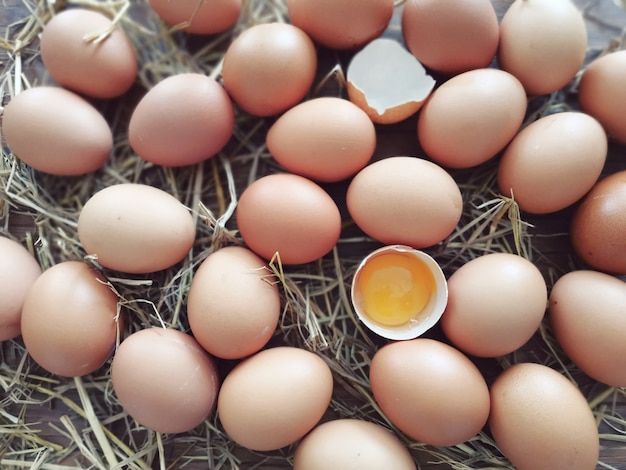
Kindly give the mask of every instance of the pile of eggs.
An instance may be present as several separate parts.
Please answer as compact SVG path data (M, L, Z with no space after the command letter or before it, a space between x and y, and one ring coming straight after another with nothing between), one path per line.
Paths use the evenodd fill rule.
M352 297L378 306L370 321L403 329L417 322L431 296L442 297L441 326L450 343L415 335L389 341L371 357L370 378L372 396L390 423L410 439L437 446L452 446L469 440L487 426L504 455L519 469L595 468L600 450L596 419L580 391L560 373L542 364L522 363L507 368L490 386L470 357L500 358L522 347L536 332L548 307L554 332L566 355L589 376L608 385L626 386L625 324L626 287L616 275L626 274L626 171L601 178L610 140L626 145L626 51L611 52L593 61L581 74L578 91L581 110L552 113L523 126L529 97L553 93L574 81L585 60L587 33L582 15L569 0L515 0L499 23L489 0L458 2L411 0L401 6L403 43L381 37L394 13L394 0L286 0L289 23L254 24L233 40L224 54L220 79L189 72L168 76L145 93L128 120L128 143L139 157L155 165L178 167L200 164L218 154L232 138L237 113L274 119L266 135L267 150L284 171L257 178L239 196L235 217L242 244L223 247L209 254L194 274L185 305L190 333L154 326L120 338L124 320L115 287L85 261L63 261L43 272L25 249L7 238L0 239L0 283L9 294L0 300L0 341L21 336L31 357L46 370L65 377L89 375L111 359L111 385L120 403L138 423L160 433L183 433L201 424L215 409L226 433L239 445L261 452L296 444L294 468L345 468L354 458L375 468L416 468L404 443L379 425L349 418L320 423L333 396L333 375L327 362L313 352L290 346L265 348L277 327L282 309L279 284L267 263L274 261L293 266L313 262L328 254L340 239L343 216L321 184L347 181L346 202L350 218L364 234L392 251L356 275ZM41 33L41 59L57 85L32 87L13 97L4 110L3 133L13 154L35 170L59 176L85 175L106 166L114 141L110 126L91 101L122 97L135 82L138 68L134 47L122 29L101 13L73 7L53 16ZM578 204L571 226L571 240L577 254L590 268L561 276L550 292L538 267L520 255L489 253L466 263L444 281L432 282L414 251L439 245L457 228L463 209L462 193L448 170L475 168L498 158L497 182L502 195L513 198L525 214L550 214ZM86 254L104 268L128 274L148 274L174 267L194 248L196 229L191 211L166 191L139 182L114 184L95 193L84 204L77 222L79 240ZM152 0L151 5L164 22L196 35L220 33L235 25L241 14L241 0L199 3ZM318 46L355 52L345 77L348 98L326 96L307 99L316 75ZM373 162L377 128L417 114L416 137L427 156L390 156ZM239 361L224 378L218 376L216 360Z

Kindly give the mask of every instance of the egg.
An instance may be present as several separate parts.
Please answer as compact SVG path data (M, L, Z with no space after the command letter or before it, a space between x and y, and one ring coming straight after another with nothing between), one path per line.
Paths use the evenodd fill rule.
M283 173L278 173L261 177L244 189L240 196L236 212L236 222L241 236L248 247L264 259L279 261L284 264L302 264L314 261L330 252L337 242L341 231L341 215L335 202L319 185L301 176ZM274 259L278 253L279 259Z
M448 280L448 303L440 323L444 332L453 344L468 354L481 357L496 357L510 353L524 345L537 330L543 318L547 303L547 287L542 274L532 262L518 255L507 253L490 253L472 259L464 264L452 274Z
M0 299L0 342L17 337L21 334L21 312L27 295L31 287L41 274L41 269L37 261L21 243L5 236L0 236L0 286L2 286L2 295Z
M306 95L314 82L317 65L317 54L314 43L308 35L298 27L284 23L264 23L251 26L239 35L228 47L223 58L222 80L227 91L238 106L244 111L253 115L264 117L276 115L299 103Z
M363 46L383 33L392 17L394 6L394 0L286 0L288 16L292 24L300 28L318 43L330 48L343 50L356 49Z
M148 185L136 183L121 183L104 188L90 197L81 209L78 220L78 238L87 254L96 256L98 263L104 267L122 272L135 274L155 272L170 267L179 262L188 254L195 240L195 223L189 210L176 198L163 190Z
M330 369L321 357L310 351L290 346L281 346L263 350L246 359L229 372L224 379L218 397L217 407L219 419L228 436L240 445L249 449L260 451L276 450L294 443L303 437L317 425L329 406L333 389L333 378Z
M55 175L73 176L90 173L99 169L108 161L113 145L113 136L108 123L95 107L83 98L71 91L62 88L49 86L40 86L27 89L12 98L4 109L2 127L3 133L12 152L23 162L36 170Z
M234 25L239 18L242 8L242 0L213 0L209 2L193 0L178 0L174 2L167 0L149 0L150 5L163 21L169 25L177 27L188 33L205 35L221 33Z
M100 12L83 8L69 8L53 16L43 28L40 41L41 58L46 69L57 83L66 88L91 97L105 99L119 96L128 91L135 81L138 67L134 46L122 28L108 17Z
M177 433L189 431L203 422L214 409L219 387L219 379L214 361L191 336L181 331L157 327L152 327L135 332L123 340L114 355L111 367L111 381L115 395L126 412L138 423L152 430L163 433Z
M583 15L570 0L514 0L500 21L500 39L497 56L499 65L502 70L509 72L518 78L529 95L540 95L552 93L567 85L575 76L584 63L587 46L587 33Z
M582 198L593 186L600 176L607 158L608 146L607 137L600 123L589 115L578 112L562 112L543 117L533 122L517 134L505 151L498 165L498 184L503 194L514 199L522 210L529 213L540 214L552 213L566 208Z
M277 281L263 260L247 248L236 246L228 246L211 253L201 264L194 274L188 294L187 307L188 318L193 335L203 348L214 356L230 359L239 359L257 352L268 342L276 329L281 309L280 297L277 285Z
M454 179L441 167L427 160L415 157L401 156L385 158L370 164L360 171L351 181L347 190L346 200L349 213L356 225L369 236L385 244L402 244L417 248L423 248L439 243L452 233L461 217L463 203L460 190Z
M433 92L422 108L418 117L417 134L419 142L426 153L433 161L445 167L454 168L468 168L477 166L489 160L504 148L518 132L523 121L527 107L526 95L521 84L512 74L496 69L474 69L457 75L445 82Z
M69 377L82 376L92 373L102 366L115 347L119 325L117 305L118 297L106 283L106 279L83 262L75 261L65 261L46 269L35 281L29 290L23 305L21 321L22 338L29 354L41 367L54 374Z
M612 275L590 270L575 270L567 273L558 279L554 285L550 295L549 314L554 333L559 345L571 360L584 372L596 380L617 387L626 386L626 348L623 339L626 334L626 283Z
M297 445L293 458L293 470L347 470L357 468L361 470L378 470L384 468L391 468L395 470L415 470L416 466L407 448L394 433L380 425L364 420L344 418L325 422L317 426Z
M500 374L490 388L491 412L489 419L489 428L497 445L517 470L595 470L599 454L599 438L595 418L585 398L574 384L554 369L540 364L530 363L520 363L510 367Z
M374 152L376 144L376 132L373 124L365 112L348 100L332 97L322 97L306 101L288 110L274 122L268 131L266 141L268 150L279 164L287 171L322 182L333 182L342 180L354 175L368 163Z
M437 340L426 338L419 338L411 340L391 342L379 349L372 358L369 375L372 393L377 403L390 422L409 437L422 443L438 446L448 446L460 444L470 439L480 432L487 420L490 408L489 393L486 382L478 368L463 354L451 346Z
M623 111L626 107L626 88L623 83L623 78L626 74L626 50L619 50L600 57L592 61L583 72L578 87L578 97L582 110L599 120L611 138L626 145L626 121L623 116Z
M626 274L626 240L624 236L626 229L626 170L622 170L600 179L583 199L573 214L570 230L571 241L574 249L578 256L591 267L597 270L618 274Z
M128 127L128 139L133 150L145 160L159 165L175 167L196 164L213 157L227 144L234 130L234 111L232 103L224 88L212 78L198 73L182 73L167 77L158 83L145 94L132 112Z
M403 37L408 48L425 66L434 71L449 75L489 66L496 54L499 37L498 20L492 3L488 0L474 0L458 2L431 0L410 0L404 4L401 23Z

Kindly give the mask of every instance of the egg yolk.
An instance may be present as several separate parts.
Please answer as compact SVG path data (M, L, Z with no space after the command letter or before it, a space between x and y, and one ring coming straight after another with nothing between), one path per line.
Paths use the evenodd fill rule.
M410 253L393 252L379 255L371 259L361 268L355 284L359 295L359 301L361 309L366 315L379 324L387 326L396 326L404 324L415 318L422 312L435 288L435 281L427 265Z

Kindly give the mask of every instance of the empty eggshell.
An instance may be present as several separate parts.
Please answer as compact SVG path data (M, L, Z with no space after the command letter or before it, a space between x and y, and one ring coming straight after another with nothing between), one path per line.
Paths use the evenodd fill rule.
M214 34L222 32L234 25L240 16L242 5L242 0L215 0L198 2L197 0L178 0L174 1L164 0L150 0L150 5L163 20L169 25L179 27L185 32L193 34Z

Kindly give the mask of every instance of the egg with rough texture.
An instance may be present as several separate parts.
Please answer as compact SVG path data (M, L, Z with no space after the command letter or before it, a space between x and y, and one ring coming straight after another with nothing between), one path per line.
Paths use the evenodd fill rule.
M626 227L626 169L612 174L600 179L583 199L573 214L570 230L570 235L573 247L582 260L594 269L616 274L626 274Z
M547 287L542 274L532 262L518 255L506 253L491 253L473 259L467 262L454 272L448 280L448 304L440 322L444 332L453 344L468 354L481 357L496 357L510 353L525 344L537 330L543 318L547 303Z
M238 246L228 246L211 253L201 264L194 274L189 290L187 304L187 313L192 333L196 339L208 352L217 357L231 359L236 359L251 355L259 350L269 341L277 327L281 305L277 282L265 261L246 248Z
M396 470L415 470L416 466L411 455L406 447L395 434L382 426L368 421L347 418L328 421L317 426L298 444L294 453L293 464L294 470L325 470L329 469L342 470L357 468L361 470L379 470L383 468L390 468Z
M419 248L431 246L440 242L452 233L461 217L463 203L460 190L454 179L444 169L427 160L414 157L389 157L370 164L360 171L350 182L347 192L347 207L350 215L358 227L371 237L385 244L401 244Z
M128 91L135 81L138 67L134 47L126 34L119 24L114 24L111 19L99 12L81 8L70 8L57 13L42 29L40 44L41 58L46 69L58 84L73 91L96 98L111 98L119 96Z
M365 112L348 100L331 97L322 97L303 102L285 112L269 129L266 140L268 150L279 164L290 172L322 182L333 182L345 179L355 174L367 164L373 155L376 145L376 132L373 124Z
M219 392L217 406L219 419L227 434L238 444L249 449L261 451L275 450L293 444L304 436L317 425L329 406L333 389L333 377L330 369L323 359L314 353L300 348L284 346L263 350L239 363L225 378Z
M115 347L120 319L117 308L118 299L104 277L84 263L76 261L66 261L55 265L43 272L32 285L23 304L21 322L22 338L29 354L39 365L48 371L61 376L71 377L87 375L95 371L103 365Z
M196 164L213 157L227 144L234 130L234 111L232 103L224 88L212 78L198 73L184 73L168 77L159 82L145 94L134 109L129 121L128 132L129 143L135 152L145 160L159 165L175 167Z
M372 358L369 375L373 396L383 412L394 425L412 439L435 446L447 446L460 444L477 435L486 423L490 409L489 390L481 373L471 360L458 350L442 342L426 338L418 338L412 340L391 342L379 349Z
M149 0L150 5L163 21L169 25L177 27L188 33L205 35L221 33L234 25L239 18L242 8L242 0L215 0L198 2L197 0L178 0L174 1L164 0Z
M189 431L203 422L214 409L219 387L219 379L214 361L191 336L181 331L155 327L137 331L123 340L114 355L111 367L111 380L114 393L126 412L141 425L160 433L177 433Z
M626 385L626 347L624 340L626 333L626 283L614 276L600 272L588 270L576 270L568 273L559 278L553 287L550 295L549 314L554 333L559 344L567 355L581 370L594 379L612 386L622 387Z
M433 92L422 108L418 117L417 132L418 140L426 154L435 162L445 167L454 168L470 168L486 162L504 149L520 129L527 109L527 99L523 87L513 75L497 69L475 69L455 76L445 82Z
M76 93L62 88L49 86L41 86L28 89L11 98L3 113L2 130L11 151L23 162L36 170L55 175L71 176L91 173L101 168L108 161L113 145L113 138L111 130L107 122L94 106Z
M582 198L593 186L600 176L607 158L608 146L607 137L600 123L589 115L578 112L562 112L543 117L533 122L518 133L506 149L498 165L498 184L503 194L514 199L521 210L536 214L546 214L564 209Z
M154 272L168 268L179 262L188 254L195 240L195 223L189 210L176 198L163 190L148 185L136 183L121 183L104 188L90 197L81 209L78 220L78 237L87 255L95 255L99 264L110 269L133 274Z
M500 374L491 386L491 412L488 424L495 441L504 454L518 470L595 470L599 454L599 437L595 418L585 398L576 386L556 370L544 365L532 363L520 363L510 367Z
M31 287L41 274L41 269L37 261L23 245L16 241L5 236L0 236L0 283L2 295L0 299L0 342L17 337L21 334L21 313L27 295Z

